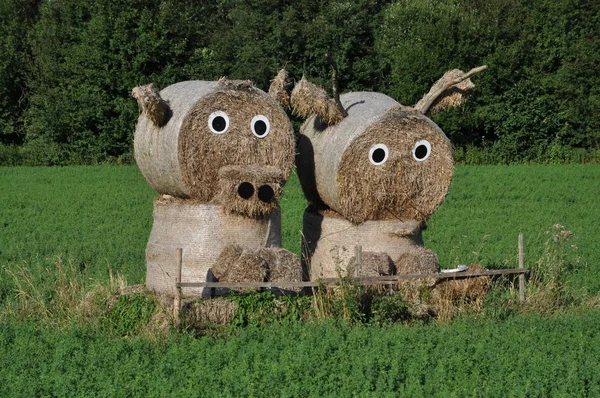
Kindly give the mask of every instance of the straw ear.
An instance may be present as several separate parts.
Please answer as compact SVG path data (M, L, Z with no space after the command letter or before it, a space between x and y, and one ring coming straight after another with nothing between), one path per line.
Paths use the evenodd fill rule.
M413 107L424 114L429 112L433 113L442 110L458 106L462 104L476 86L471 82L470 77L475 74L487 69L487 64L473 69L466 73L457 69L451 70L447 72L432 86L430 91Z
M295 86L291 94L291 104L295 114L303 118L307 118L312 115L317 115L331 126L341 121L345 117L339 109L335 101L328 97L324 89L309 82L303 77Z
M164 126L169 120L172 114L171 110L167 102L161 98L157 89L151 83L147 85L136 87L133 89L131 95L136 99L141 110L141 113L151 120L154 125L158 127Z
M293 83L289 79L288 73L285 68L280 70L276 76L271 82L268 92L269 96L270 96L281 104L285 108L290 107L290 93L292 89Z

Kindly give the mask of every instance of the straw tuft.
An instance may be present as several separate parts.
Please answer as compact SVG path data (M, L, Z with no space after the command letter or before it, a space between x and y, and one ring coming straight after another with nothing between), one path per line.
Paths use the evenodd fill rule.
M286 108L290 106L290 86L289 82L288 73L286 69L281 69L275 78L271 82L268 92L269 95L280 103Z
M335 102L329 97L324 89L309 82L303 77L296 85L293 90L291 96L291 103L295 114L303 118L307 118L312 115L316 115L326 122L330 125L334 125L340 122L345 117L342 113Z
M171 113L168 103L161 98L158 90L151 83L147 85L134 88L131 94L137 101L141 109L142 114L149 118L155 126L160 127L164 126L169 120Z

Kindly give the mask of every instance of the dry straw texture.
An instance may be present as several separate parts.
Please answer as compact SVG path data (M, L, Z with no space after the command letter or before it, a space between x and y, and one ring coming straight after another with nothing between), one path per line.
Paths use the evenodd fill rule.
M332 278L347 275L350 267L355 263L355 246L362 245L363 257L363 262L372 260L383 263L382 268L376 267L382 271L387 271L385 263L377 258L378 254L384 254L393 260L400 257L404 253L423 245L420 226L416 220L404 222L396 220L370 221L356 225L345 219L338 217L331 217L308 208L304 214L304 225L303 229L305 242L303 257L304 265L311 280L316 280L320 278ZM366 253L374 253L372 258Z
M216 199L218 203L222 204L223 208L226 212L236 213L253 217L266 216L278 208L278 199L282 192L282 187L286 178L281 170L275 167L267 166L224 166L219 171L218 175L219 179L220 191ZM247 189L244 193L250 197L242 197L239 193L241 183L246 184Z
M136 160L144 176L152 187L159 193L210 202L219 191L218 172L221 167L231 165L248 165L271 166L280 169L286 179L291 171L294 157L294 141L291 123L280 105L264 92L253 87L249 81L234 81L222 80L218 82L191 81L183 82L170 86L161 91L160 96L171 105L172 115L168 123L161 128L156 127L143 114L138 121L134 138L134 147ZM216 111L225 112L230 120L228 130L222 134L214 134L209 128L209 116ZM256 115L264 115L270 122L270 132L263 138L258 138L252 133L251 122Z
M273 212L269 218L254 219L233 214L223 213L221 206L200 203L193 201L163 196L154 200L154 221L146 251L146 261L147 265L146 286L151 290L159 294L174 295L175 281L177 273L177 248L183 248L182 275L182 282L192 282L213 281L210 270L214 265L217 258L226 247L236 245L250 251L258 251L264 247L281 247L281 220L279 211ZM203 294L208 295L210 289L194 288L183 288L183 296L195 297Z
M440 206L449 188L453 172L453 160L450 142L438 126L419 112L411 108L402 106L391 98L379 93L356 92L342 95L340 100L349 115L335 126L325 127L314 117L307 120L301 129L302 137L299 144L299 153L297 157L298 173L308 199L320 201L353 222L360 223L369 220L395 219L406 220L410 219L425 220ZM377 144L385 144L389 150L389 158L381 165L374 165L369 158L370 149ZM431 154L425 161L419 162L413 158L412 152L417 142L427 140L431 145Z
M277 75L271 82L268 92L268 94L286 108L290 106L290 92L288 73L285 69L281 69Z
M271 282L300 282L304 279L302 267L299 258L293 253L281 248L266 248L260 250L259 255L268 263L268 273L267 280ZM297 291L301 289L296 289Z
M226 325L230 324L234 317L238 307L238 303L221 297L192 302L184 308L182 313L184 324L197 330L202 330L213 325Z
M224 249L215 261L215 264L212 269L214 275L219 282L264 282L267 276L268 268L267 262L259 255L258 251L246 250L237 245L231 245ZM258 289L241 289L241 291L260 290Z
M362 262L358 267L356 256L350 258L347 268L347 276L374 276L391 275L395 274L395 265L389 256L385 253L364 252L362 255Z
M452 86L435 99L428 110L429 113L433 113L444 110L460 106L464 103L475 87L469 77L461 82ZM432 86L430 90L414 107L418 109L422 107L429 97L453 80L459 78L465 74L462 70L455 69L447 72Z
M179 150L182 161L181 167L183 179L190 192L190 197L209 202L219 190L218 181L218 172L221 167L232 165L247 166L270 166L280 170L286 180L289 176L294 161L294 142L291 123L282 108L271 98L265 94L237 90L217 91L208 97L201 100L189 113L182 125L179 141ZM215 134L210 131L208 125L209 116L217 109L228 114L230 125L229 130L223 134ZM251 130L251 120L258 115L264 115L270 122L270 132L262 139L255 136Z
M137 101L141 109L142 114L151 120L155 126L161 127L168 122L171 112L168 103L161 98L157 89L151 84L134 88L132 91L132 95Z
M481 309L483 305L483 301L489 289L492 279L488 276L456 279L448 279L439 281L430 294L428 302L434 309L440 319L443 320L449 319L461 312L468 311L476 311ZM477 264L473 264L463 273L470 274L484 271L486 269Z
M312 115L317 115L323 120L332 125L341 121L344 117L333 100L329 97L324 89L309 82L303 77L296 85L293 90L291 96L291 103L295 114L303 118L307 118Z

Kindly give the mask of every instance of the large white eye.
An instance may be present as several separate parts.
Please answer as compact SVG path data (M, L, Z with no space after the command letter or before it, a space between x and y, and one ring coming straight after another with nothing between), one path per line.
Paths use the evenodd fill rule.
M412 153L414 159L420 162L424 161L430 156L431 152L431 144L426 140L420 140L415 144L413 148Z
M370 149L369 154L369 159L373 165L381 165L385 163L389 155L389 151L388 147L384 144L376 144Z
M251 127L253 134L259 138L264 138L269 134L270 128L270 123L267 117L263 115L256 115L251 122Z
M216 111L211 113L208 120L208 126L211 131L216 134L223 134L228 130L229 126L229 117L225 112L221 111Z

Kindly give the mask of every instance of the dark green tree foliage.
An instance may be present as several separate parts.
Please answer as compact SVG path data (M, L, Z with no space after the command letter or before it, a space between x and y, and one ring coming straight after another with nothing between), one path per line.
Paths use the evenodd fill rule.
M30 106L28 113L27 139L30 146L52 149L43 153L38 161L46 163L96 162L129 152L138 107L130 96L131 89L137 85L153 82L160 87L189 77L190 70L186 65L191 56L203 47L206 28L202 23L206 7L189 5L183 2L131 1L56 0L44 3L31 43L35 60L32 70ZM192 69L202 72L202 67Z
M600 78L596 72L600 66L600 4L596 2L571 0L560 2L545 0L530 1L520 0L445 0L440 2L418 1L399 1L385 10L385 21L378 40L378 48L386 60L389 77L387 91L402 102L409 104L416 102L434 81L450 68L468 69L486 63L490 69L473 79L478 87L475 99L461 109L445 112L436 118L457 146L477 145L489 148L494 162L508 162L544 159L549 151L567 147L596 148L600 145L600 117L598 113Z
M30 62L29 51L25 38L36 17L39 1L33 0L1 0L0 5L0 143L17 144L22 143L23 135L23 120L22 116L28 100L27 77L23 66Z
M331 69L323 54L331 50L339 67L341 91L369 90L386 92L402 103L413 105L446 70L453 68L467 69L487 63L490 68L473 79L477 86L474 98L460 109L446 111L434 116L458 147L481 147L487 152L489 162L543 160L550 152L559 154L571 148L596 149L600 148L600 3L592 0L402 0L392 1L360 0L351 2L340 0L211 0L193 3L173 0L0 0L0 163L66 164L109 161L131 154L132 135L138 110L130 94L132 87L153 81L160 89L181 80L230 78L251 79L264 90L280 68L286 66L296 80L303 75L329 90ZM20 145L17 156L8 161L7 143Z

